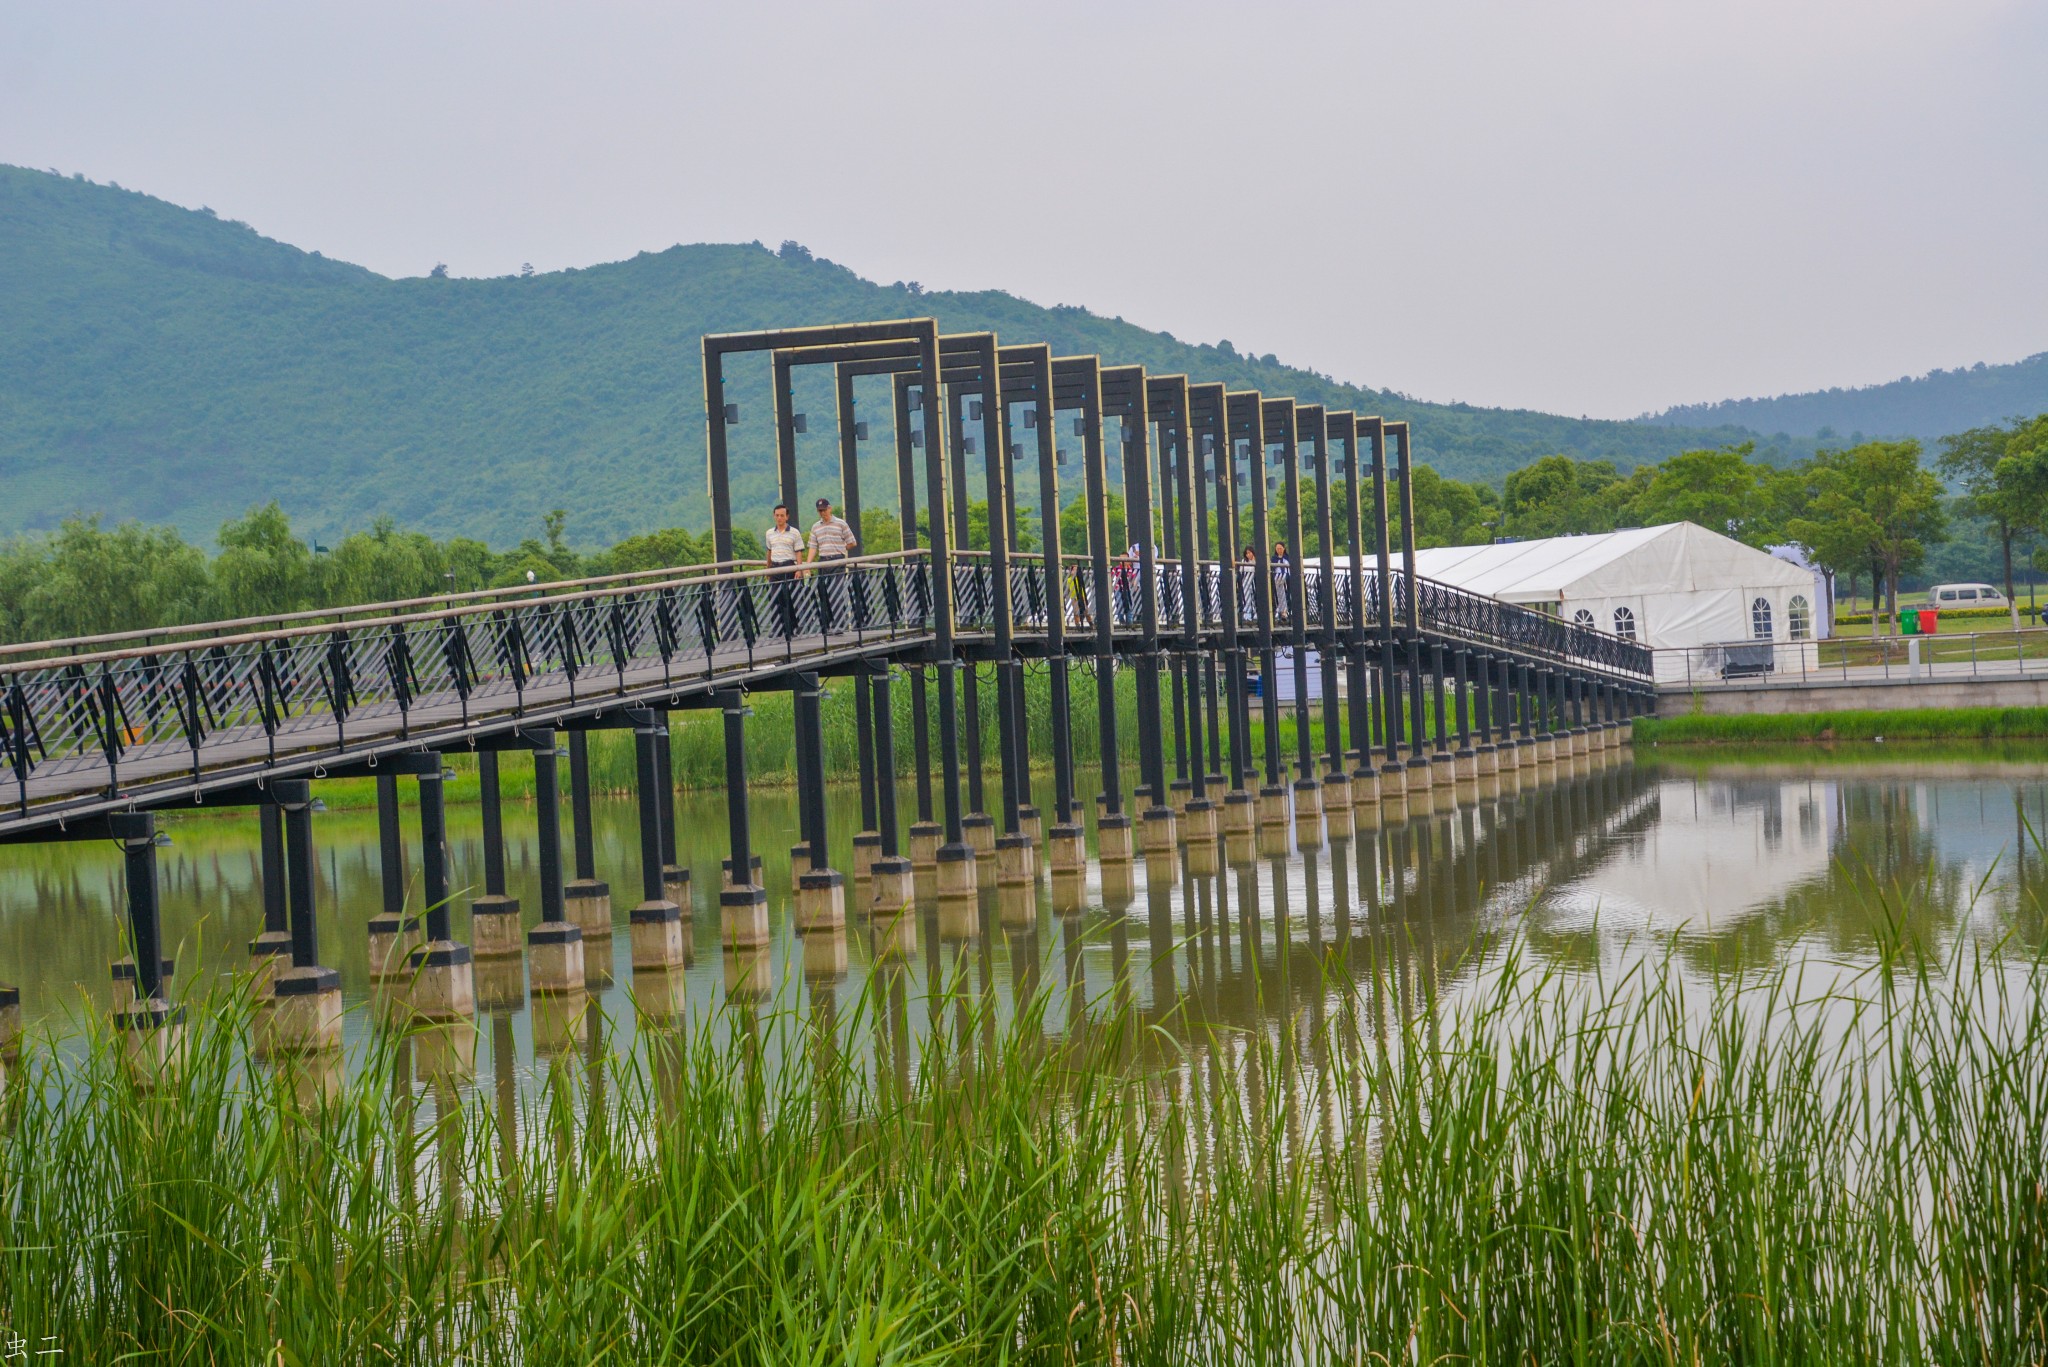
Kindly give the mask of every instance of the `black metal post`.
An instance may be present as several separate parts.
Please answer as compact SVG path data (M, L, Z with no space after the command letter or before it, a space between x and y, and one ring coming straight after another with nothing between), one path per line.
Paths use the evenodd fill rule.
M532 734L537 836L541 918L544 922L559 923L565 919L561 856L560 797L554 731L541 731Z
M426 939L433 943L452 940L449 909L450 898L443 779L440 756L428 755L432 770L424 770L417 775L420 816L422 868L425 908Z

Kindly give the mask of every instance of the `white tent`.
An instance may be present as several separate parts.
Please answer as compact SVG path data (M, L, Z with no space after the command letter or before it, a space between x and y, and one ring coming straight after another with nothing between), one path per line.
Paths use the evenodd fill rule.
M1694 524L1684 522L1608 533L1418 551L1417 570L1425 578L1512 603L1536 607L1559 617L1656 648L1659 680L1678 680L1716 671L1733 659L1781 670L1812 667L1817 618L1812 572Z

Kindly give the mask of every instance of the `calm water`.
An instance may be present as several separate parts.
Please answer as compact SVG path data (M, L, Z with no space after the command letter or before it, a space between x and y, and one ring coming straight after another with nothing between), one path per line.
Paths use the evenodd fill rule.
M1802 955L1855 966L1870 959L1884 930L1873 888L1913 886L1908 929L1939 946L1970 937L2040 942L2043 868L2033 837L2048 816L2047 756L1982 764L1902 761L1873 765L1622 762L1511 796L1415 817L1281 856L1225 861L1215 874L1137 865L1128 895L1105 893L1092 870L1080 915L1055 915L1046 882L1024 903L985 891L978 914L945 917L924 905L913 946L881 947L858 914L838 937L793 934L785 851L795 835L792 794L757 792L754 829L767 866L774 939L740 996L848 1011L878 961L898 963L911 1000L939 977L1007 1003L1043 989L1049 1028L1114 997L1159 1020L1172 1008L1215 1021L1259 1027L1318 1004L1332 973L1364 973L1375 956L1398 960L1400 981L1441 987L1470 970L1474 941L1518 931L1532 953L1568 967L1611 962L1644 946L1675 945L1682 964L1759 966ZM20 986L26 1021L54 1026L107 1002L107 965L122 954L121 861L112 846L0 848L0 980ZM242 947L262 928L255 820L192 817L171 823L172 845L160 852L167 944L176 948L178 997L246 964ZM351 1005L370 995L363 924L382 902L374 812L316 815L323 962L339 967ZM735 968L720 949L713 886L726 832L719 798L685 796L678 801L679 855L694 871L693 960L683 976L682 1022L722 1020ZM612 798L597 805L597 874L611 883L618 922L608 973L592 968L611 1029L628 1036L634 1016L625 909L638 899L637 814L631 802ZM520 972L479 967L479 995L491 1047L478 1051L481 1077L500 1059L532 1062L534 1041ZM506 808L510 888L533 922L539 915L530 807ZM454 886L480 888L481 817L474 807L450 810ZM830 796L835 864L846 866L858 811L849 787ZM351 1037L373 1029L371 1011L349 1014ZM909 1013L929 1027L942 1019L937 1009Z

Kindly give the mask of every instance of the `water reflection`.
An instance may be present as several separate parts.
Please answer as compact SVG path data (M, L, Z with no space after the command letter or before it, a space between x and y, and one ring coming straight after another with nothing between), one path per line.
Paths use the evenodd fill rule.
M750 1033L752 1015L770 1003L807 1012L810 1049L859 1051L904 1086L925 1038L942 1034L963 1061L990 1047L1019 1003L1040 1003L1045 1031L1069 1031L1087 1015L1128 1011L1129 1048L1156 1055L1195 1027L1224 1026L1259 1037L1282 1062L1337 1041L1383 1054L1396 1021L1434 1022L1423 1009L1472 973L1479 949L1513 931L1544 960L1589 966L1665 936L1696 966L1760 965L1812 950L1856 963L1900 931L1939 947L1970 936L2040 941L2043 864L2033 837L2048 809L2048 762L1982 774L1904 764L1885 772L1611 764L1447 807L1432 802L1357 828L1341 818L1303 845L1287 827L1200 850L943 904L922 887L915 905L885 919L850 914L845 927L795 934L787 869L768 867L773 934L765 947L722 947L713 890L723 821L718 801L678 799L679 856L698 873L684 966L634 973L624 928L588 958L584 992L529 994L521 960L478 962L476 1037L416 1039L404 1049L405 1075L428 1087L491 1085L501 1108L514 1106L516 1062L540 1076L580 1063L594 1116L603 1116L601 1056L644 1032L685 1040L698 1030ZM122 955L120 861L114 849L53 845L0 852L0 981L18 984L29 1023L106 1006L108 963ZM162 895L183 998L237 970L262 918L255 822L180 820L162 857ZM390 1026L370 978L363 924L382 905L374 816L326 815L319 824L323 960L342 969L352 1039ZM612 800L597 809L599 875L621 887L639 880L634 807ZM516 808L508 814L508 892L537 909L535 849ZM481 882L481 830L476 810L450 813L456 886ZM1259 1077L1261 1050L1227 1043L1205 1067L1242 1066L1253 1093L1293 1086L1294 1067ZM794 807L769 793L754 810L766 847L786 845ZM1330 1098L1284 1095L1285 1114L1304 1134L1331 1123ZM831 833L835 852L851 853L845 816Z

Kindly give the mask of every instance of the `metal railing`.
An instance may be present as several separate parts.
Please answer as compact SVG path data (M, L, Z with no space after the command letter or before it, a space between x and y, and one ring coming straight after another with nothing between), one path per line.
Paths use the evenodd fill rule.
M1522 655L1647 680L1652 670L1651 651L1638 644L1539 612L1419 578L1419 620L1424 630ZM1293 608L1289 575L1301 573L1308 644L1326 630L1378 629L1382 617L1377 568L1363 571L1364 602L1353 605L1350 570L1337 567L1326 592L1320 565L1272 567L1275 632L1291 636ZM1257 624L1256 567L1241 563L1227 568L1211 560L1198 566L1197 629L1208 632L1222 627L1225 573L1235 574L1241 628ZM992 569L986 552L959 552L955 567L958 624L966 630L986 629L992 622ZM1013 625L1019 632L1041 629L1049 606L1043 557L1025 551L1010 566ZM1100 611L1091 561L1086 556L1062 556L1063 622L1071 629L1091 629ZM1135 630L1142 622L1146 588L1138 562L1121 555L1110 562L1108 609L1115 627ZM1179 635L1185 628L1182 562L1156 561L1152 585L1161 635ZM1406 624L1408 576L1392 572L1396 628Z
M80 642L45 643L44 653L0 661L0 760L13 779L15 811L25 815L36 801L99 787L114 794L125 777L199 776L215 766L275 762L281 753L346 749L353 740L408 737L418 727L462 727L487 717L520 718L534 708L572 707L604 695L649 693L930 630L929 573L923 551L864 557L806 571L700 566L661 577L621 576L484 595L462 606L415 612L416 603L371 605L268 631L209 634L204 626L183 630L177 641L79 651Z
M197 781L210 770L275 763L281 756L345 752L353 743L409 739L417 729L444 731L585 707L608 696L643 696L932 631L929 555L920 549L797 568L721 565L484 591L449 600L424 599L38 644L0 657L0 763L13 781L12 812L25 816L38 802L120 792L126 783ZM1522 655L1644 679L1651 673L1651 652L1599 632L1426 580L1416 580L1418 616L1425 631ZM1068 627L1089 632L1103 610L1126 632L1141 625L1146 592L1153 593L1162 639L1183 634L1190 609L1203 633L1222 626L1225 573L1244 579L1252 567L1204 563L1189 594L1182 563L1161 561L1147 584L1137 564L1121 557L1111 567L1109 601L1098 604L1091 562L1065 558L1059 596ZM1383 600L1377 573L1364 574L1365 598L1353 604L1348 567L1325 588L1320 565L1276 572L1276 624L1292 637L1287 575L1300 572L1310 645L1326 630L1378 629ZM963 551L951 570L955 622L964 631L991 628L997 591L988 555ZM1019 634L1043 631L1053 600L1042 557L1024 555L1010 566L1011 621ZM1392 576L1394 621L1405 624L1410 580Z
M1943 682L2048 677L2048 628L1920 635L1849 636L1795 640L1734 640L1689 647L1668 647L1655 649L1655 681L1661 685L1700 689L1842 683Z

